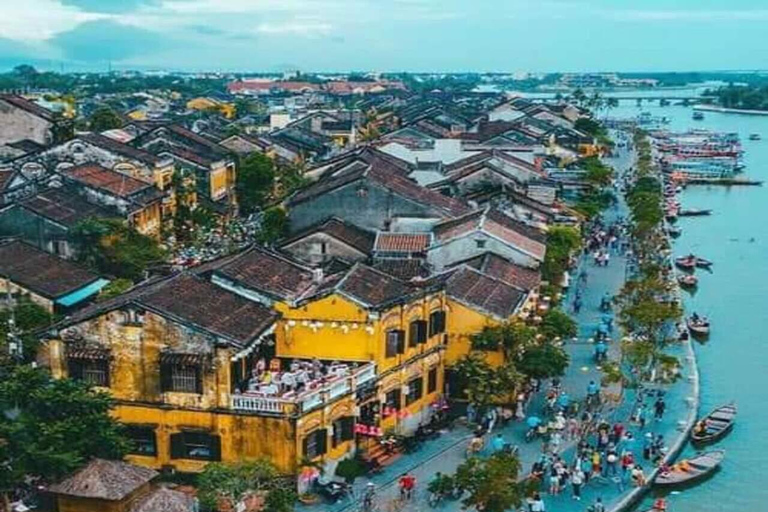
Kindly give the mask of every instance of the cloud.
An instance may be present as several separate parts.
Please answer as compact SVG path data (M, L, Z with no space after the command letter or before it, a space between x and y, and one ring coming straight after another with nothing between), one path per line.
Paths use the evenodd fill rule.
M72 30L58 35L51 40L51 44L59 48L66 58L76 61L87 62L120 61L150 52L155 52L167 49L170 45L170 41L157 33L132 26L124 25L111 20L99 20L84 23Z
M262 23L255 28L257 33L279 35L291 35L309 37L314 37L328 35L333 31L333 26L329 23L322 21L300 20L291 20L293 21L269 22Z
M62 5L76 7L85 12L98 13L113 13L113 14L130 12L138 10L143 7L156 6L160 4L160 0L61 0Z
M100 13L86 12L71 6L66 6L55 0L19 0L12 5L7 5L0 7L0 37L25 42L39 42L48 40L57 34L71 30L82 23L103 18L106 16Z

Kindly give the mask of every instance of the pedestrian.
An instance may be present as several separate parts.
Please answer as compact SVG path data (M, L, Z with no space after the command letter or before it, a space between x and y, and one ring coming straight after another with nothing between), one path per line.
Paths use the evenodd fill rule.
M661 420L665 411L666 405L662 397L658 397L654 405L654 418L657 422Z
M413 493L416 483L416 478L407 472L402 475L399 482L401 499L408 500L412 498Z
M597 497L594 504L591 506L592 512L606 512L605 506L602 501L602 497Z
M555 495L559 494L559 486L560 478L558 474L557 470L554 464L550 467L550 481L549 492L551 495Z
M618 454L613 446L609 446L609 447L606 453L606 466L605 472L606 476L610 475L615 477L617 474L617 466L619 459Z
M530 512L546 512L545 504L541 497L540 493L536 492L533 497L529 504L529 508Z
M572 489L573 493L573 498L578 501L581 500L581 489L584 482L584 475L578 467L573 471L571 478Z
M602 466L601 455L598 450L594 450L592 454L592 476L597 476L601 475L602 471Z

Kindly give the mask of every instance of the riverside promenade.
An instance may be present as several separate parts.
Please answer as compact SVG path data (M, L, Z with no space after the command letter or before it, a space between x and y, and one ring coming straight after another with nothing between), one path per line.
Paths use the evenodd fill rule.
M376 488L376 512L413 512L431 510L458 512L462 510L460 501L445 501L432 508L427 503L427 486L437 472L451 475L466 458L466 448L473 431L465 426L457 426L435 440L425 443L419 451L402 456L371 479L358 478L354 486L356 495L360 497L367 483L372 482ZM573 400L585 400L587 386L591 380L599 381L601 374L593 359L594 348L591 341L604 314L598 309L604 295L614 296L620 289L627 276L627 262L622 254L612 254L610 264L605 267L594 266L591 255L585 254L573 272L574 277L584 268L588 274L587 282L581 285L582 307L579 313L573 313L572 302L578 280L573 278L571 289L564 299L563 307L579 324L578 339L569 341L564 345L572 361L560 383ZM650 478L653 470L651 463L642 459L642 440L646 433L664 436L671 457L681 449L695 418L698 392L698 377L691 347L687 344L676 347L673 353L681 358L683 378L675 384L664 389L667 412L660 421L650 421L644 430L628 422L637 404L634 392L626 391L612 410L604 412L603 417L608 423L621 422L637 439L633 452ZM581 501L573 499L569 484L558 496L547 495L545 485L541 489L547 512L584 512L599 496L609 511L625 511L640 498L647 488L636 488L616 477L592 478L583 489ZM492 436L501 433L507 442L518 446L524 476L530 471L531 465L542 456L541 441L525 442L525 422L511 422L502 428L494 429ZM345 499L335 504L301 505L296 509L308 512L357 512L362 510L359 499ZM411 500L403 503L398 500L398 479L406 471L417 479L416 492ZM607 161L620 175L633 165L634 154L622 149L615 157ZM605 222L609 224L629 213L621 197L617 204L603 214ZM526 414L541 416L542 392L531 400ZM561 448L561 455L569 465L574 459L574 442L566 443ZM615 338L611 344L611 357L617 357L619 340ZM652 407L652 401L645 401L646 408Z

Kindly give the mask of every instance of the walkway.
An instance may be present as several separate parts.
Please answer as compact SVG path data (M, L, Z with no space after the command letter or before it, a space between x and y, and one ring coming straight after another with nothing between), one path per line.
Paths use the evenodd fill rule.
M426 443L419 452L403 456L381 473L370 479L376 486L379 512L414 512L428 510L426 485L434 476L436 472L451 473L465 460L465 449L472 432L463 426L441 435L437 440ZM579 265L588 271L588 285L582 291L582 310L574 317L579 325L579 340L568 342L565 347L572 361L562 381L563 386L574 400L583 400L586 394L586 387L591 380L599 381L601 375L593 360L593 346L590 342L603 315L599 310L600 301L605 294L616 295L625 280L626 262L622 255L613 254L608 267L595 267L588 254ZM602 483L593 481L584 488L582 501L573 500L569 489L558 496L544 496L547 512L582 512L600 495L609 509L623 503L630 493L617 482L602 478ZM690 409L685 403L685 399L691 392L692 382L687 380L685 386L677 385L667 392L667 413L662 421L649 425L650 430L671 439L678 433L678 424L685 419ZM520 447L520 456L525 473L541 455L541 442L526 443L524 423L512 422L494 433L501 432L506 440ZM408 470L417 480L417 491L412 501L402 505L397 502L397 479ZM307 512L357 512L361 507L353 500L346 500L333 505L300 506L300 510ZM634 396L629 394L624 401L611 415L614 421L621 421L625 426L634 406ZM632 165L633 156L625 151L609 162L621 172ZM604 215L608 224L620 216L626 216L626 207L622 201ZM448 501L438 505L437 510L448 512L458 512L462 509L459 501ZM363 478L355 481L355 489L358 496L369 480ZM640 454L642 433L635 427L638 448L635 460L642 460ZM538 396L529 406L530 412L539 410L542 400ZM567 462L573 461L573 446L562 452ZM571 295L566 297L565 306L571 314ZM685 359L684 375L688 376L690 361ZM612 343L614 351L619 343Z

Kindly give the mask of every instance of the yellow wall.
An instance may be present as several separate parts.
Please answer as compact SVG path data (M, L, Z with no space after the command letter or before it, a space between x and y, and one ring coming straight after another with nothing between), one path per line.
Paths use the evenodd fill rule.
M162 211L160 202L156 202L149 205L145 208L133 214L131 218L131 223L138 232L150 236L159 236L162 223Z
M471 351L471 337L486 327L492 327L500 324L499 320L468 307L449 298L449 312L447 316L447 329L449 333L449 338L446 350L446 364L450 366ZM501 365L503 361L503 354L499 351L485 351L486 360L493 365Z
M234 166L223 166L210 171L210 196L214 201L222 198L226 196L234 184Z
M46 309L49 313L53 313L54 309L54 305L53 301L42 296L35 294L23 287L12 281L0 278L0 299L4 300L8 291L9 286L11 294L19 294L25 297L34 303Z
M120 501L112 501L96 499L89 499L60 495L56 497L58 512L128 512L133 504L150 490L150 484L145 484Z

